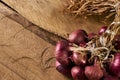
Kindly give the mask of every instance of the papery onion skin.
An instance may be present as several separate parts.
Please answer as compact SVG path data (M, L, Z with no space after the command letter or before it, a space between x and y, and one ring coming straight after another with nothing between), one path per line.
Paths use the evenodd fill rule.
M82 42L78 45L81 47L86 47L87 45L87 43L86 42Z
M62 66L57 60L55 66L56 66L56 70L65 76L69 78L72 78L71 73L71 68L69 67Z
M68 51L57 51L55 54L56 59L62 64L60 65L67 66L71 65L71 63L72 63L70 58L68 57L72 54Z
M69 35L69 41L78 45L82 42L87 42L88 41L87 34L84 30L78 29L80 30L77 30L73 32Z
M85 55L82 56L82 53L80 53L74 52L72 56L72 58L76 65L83 67L87 64L87 56Z
M84 70L78 66L74 66L71 70L71 75L72 73L73 80L86 80L85 73L84 75Z
M100 35L101 35L107 30L107 26L102 26L104 27L101 27L98 33Z
M88 36L89 41L90 40L94 38L96 35L95 33L89 33Z
M90 80L100 80L103 76L103 72L101 68L99 67L101 66L95 65L91 65L93 66L89 66L85 67L85 73L86 77Z
M119 80L119 78L114 76L108 75L106 76L101 80Z
M58 41L56 45L55 51L57 52L58 51L64 50L68 50L69 44L69 42L64 40L60 41Z
M110 64L110 70L113 75L120 77L120 52L118 52L114 55L114 59L113 60Z

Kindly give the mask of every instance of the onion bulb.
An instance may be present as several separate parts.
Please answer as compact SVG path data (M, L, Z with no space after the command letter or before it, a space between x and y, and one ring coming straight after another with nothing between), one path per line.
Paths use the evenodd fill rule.
M82 55L81 53L74 52L72 56L72 58L76 65L78 65L82 67L86 65L87 61L87 56L86 55Z
M56 62L56 70L65 76L71 78L71 68L65 67L61 65L57 60Z
M105 26L101 27L98 33L100 35L101 35L106 31L107 27L108 26Z
M68 51L63 51L65 50L61 51L57 51L55 54L56 59L63 65L66 66L71 65L71 61L69 57L70 56L70 52Z
M71 73L74 80L86 80L84 73L84 70L78 66L74 66L71 70Z
M85 73L86 77L90 80L99 80L103 77L103 73L102 69L101 69L99 64L97 63L93 64L95 65L85 67Z
M120 52L117 52L114 56L114 58L110 65L110 70L112 74L117 76L120 77Z
M87 42L88 41L87 37L87 33L83 30L79 29L80 30L77 30L73 32L69 35L69 41L71 42L79 45L81 42Z
M56 45L55 51L57 52L58 51L64 50L68 50L69 43L67 42L69 41L61 40L63 41L59 41Z

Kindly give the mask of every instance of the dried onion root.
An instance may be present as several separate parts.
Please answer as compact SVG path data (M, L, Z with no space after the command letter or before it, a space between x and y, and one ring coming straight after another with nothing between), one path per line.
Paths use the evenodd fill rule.
M116 13L114 5L114 0L69 0L70 2L70 4L67 9L70 13L76 16L84 16L86 18L89 16L93 15L102 16L103 17L104 15L105 20L102 22L106 23L104 22L111 18L115 16Z

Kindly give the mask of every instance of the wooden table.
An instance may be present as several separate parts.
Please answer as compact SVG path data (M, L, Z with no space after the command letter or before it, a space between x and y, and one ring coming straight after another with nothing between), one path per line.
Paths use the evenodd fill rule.
M55 59L53 58L50 62L46 63L46 61L52 57L54 57L54 43L60 38L54 38L59 35L63 37L63 38L67 38L69 33L70 33L75 30L80 28L85 29L88 33L91 32L97 32L97 29L103 25L103 24L96 22L78 18L76 18L72 16L65 13L64 11L67 7L69 3L68 0L2 0L4 1L0 1L0 80L66 80L62 75L55 70L55 67L47 68L49 65L54 66ZM43 34L45 29L46 30L48 34L47 36ZM55 37L51 38L53 34ZM48 37L50 38L45 38Z

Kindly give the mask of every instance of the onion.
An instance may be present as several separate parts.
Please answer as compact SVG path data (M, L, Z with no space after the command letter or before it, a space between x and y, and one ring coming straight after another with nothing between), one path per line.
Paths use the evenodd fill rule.
M55 54L56 59L63 65L66 66L71 65L71 61L69 57L71 54L70 52L66 51L57 51Z
M69 41L71 42L79 45L81 42L87 42L88 41L87 37L87 33L83 30L79 29L80 30L77 30L73 32L69 35Z
M78 66L74 66L71 70L71 73L74 80L86 80L84 73L84 70Z
M82 47L86 47L86 42L82 42L78 45Z
M82 67L86 65L87 61L87 56L85 55L81 56L83 55L80 53L78 53L74 52L72 58L76 65L78 65Z
M98 33L100 35L101 35L106 31L107 27L108 26L105 26L101 27Z
M114 56L114 58L110 65L110 70L112 74L117 76L120 77L120 52L117 52Z
M95 37L96 34L94 33L90 33L89 32L88 37L90 40Z
M90 80L98 80L103 77L103 72L101 68L100 67L100 62L99 64L97 63L93 64L95 65L85 67L85 73L86 77Z
M108 75L106 76L101 80L119 80L119 78L114 76Z
M56 63L56 70L62 74L67 77L72 78L71 73L71 68L69 67L65 67L61 65L57 60Z
M115 36L114 40L116 41L120 41L120 34L119 34Z
M63 41L59 41L56 45L56 50L55 48L56 53L58 51L64 50L68 50L68 47L69 45L68 41L62 40Z

